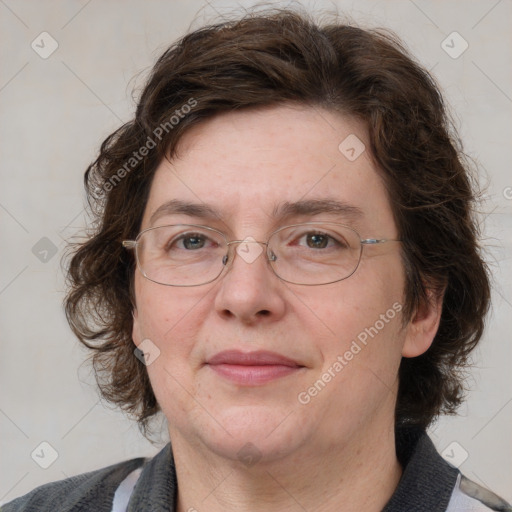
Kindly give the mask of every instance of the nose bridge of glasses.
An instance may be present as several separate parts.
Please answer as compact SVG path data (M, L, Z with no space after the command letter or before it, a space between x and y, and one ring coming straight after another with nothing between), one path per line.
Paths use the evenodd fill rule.
M256 240L252 237L247 237L242 240L232 240L227 242L228 250L228 254L225 255L222 263L227 264L229 260L233 261L233 257L229 258L229 254L236 248L235 252L247 263L251 263L257 259L268 247L268 242L265 242ZM253 244L250 247L249 244Z
M268 246L268 242L258 241L254 239L251 237L247 237L246 239L240 240L236 240L228 241L226 246L230 246L236 244L243 244L254 243L266 246Z

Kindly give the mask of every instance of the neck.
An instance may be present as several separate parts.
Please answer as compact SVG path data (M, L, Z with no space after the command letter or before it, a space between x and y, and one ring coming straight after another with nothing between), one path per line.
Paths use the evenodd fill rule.
M260 512L287 511L338 512L381 511L398 484L402 470L396 458L394 428L392 420L384 429L382 423L376 421L377 429L370 427L364 432L358 431L341 446L312 446L308 444L297 453L278 460L266 463L259 462L249 468L239 462L219 456L199 445L193 446L175 432L171 432L171 437L178 481L178 512L207 510L213 512L243 511Z

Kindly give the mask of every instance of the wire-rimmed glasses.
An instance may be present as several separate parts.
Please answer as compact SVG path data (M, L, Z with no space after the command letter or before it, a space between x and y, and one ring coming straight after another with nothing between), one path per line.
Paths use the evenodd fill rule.
M272 233L266 243L250 239L229 241L224 233L212 227L192 224L182 224L166 225L148 228L140 232L135 240L122 241L124 247L135 250L137 266L144 277L156 283L169 286L197 286L209 283L217 279L233 260L235 252L247 262L251 263L264 254L275 275L286 282L299 285L320 285L334 283L348 278L358 269L364 245L371 245L401 241L397 239L376 238L362 239L352 227L332 222L309 222L281 227Z

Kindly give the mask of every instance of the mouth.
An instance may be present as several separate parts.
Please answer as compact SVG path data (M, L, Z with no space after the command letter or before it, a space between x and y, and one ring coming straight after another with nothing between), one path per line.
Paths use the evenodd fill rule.
M249 352L247 353L235 350L230 350L221 352L209 359L206 363L216 374L239 385L246 386L252 386L261 385L292 374L301 370L304 366L292 360L274 352L263 351Z

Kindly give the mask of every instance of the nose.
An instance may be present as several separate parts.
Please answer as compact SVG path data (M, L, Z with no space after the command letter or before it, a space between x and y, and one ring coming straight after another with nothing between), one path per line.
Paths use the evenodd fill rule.
M240 240L229 242L229 249L226 263L228 267L224 275L220 278L215 299L215 306L217 313L226 319L237 319L245 324L253 324L259 322L271 322L281 318L285 310L285 301L283 295L283 284L273 272L268 262L267 251L267 244L249 237L244 240Z

